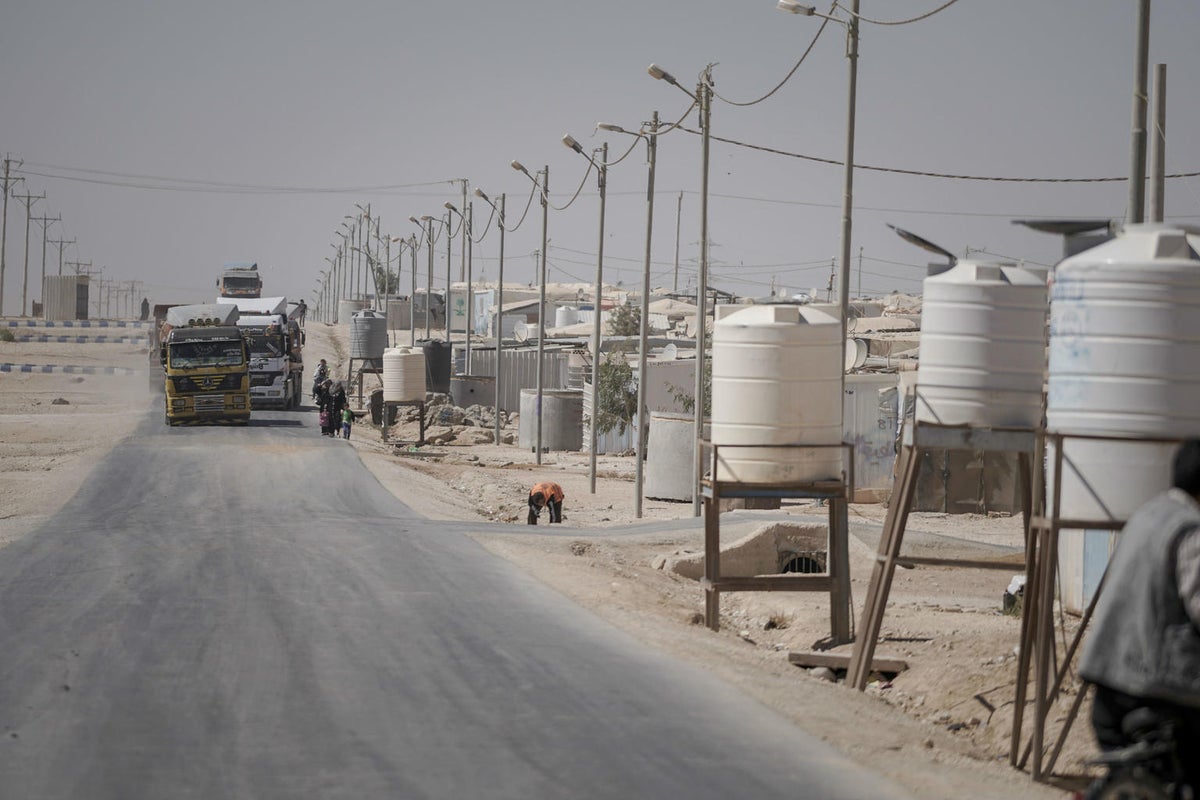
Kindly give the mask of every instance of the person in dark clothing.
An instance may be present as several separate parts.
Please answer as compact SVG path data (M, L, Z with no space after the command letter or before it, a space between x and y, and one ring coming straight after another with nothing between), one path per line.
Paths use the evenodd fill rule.
M1122 728L1122 721L1130 712L1143 708L1177 720L1176 739L1187 781L1193 787L1200 786L1200 703L1200 439L1190 439L1181 444L1175 456L1172 471L1173 488L1152 499L1135 511L1124 527L1109 565L1080 665L1080 676L1097 687L1092 710L1092 725L1101 750L1110 751L1133 745Z
M331 415L329 435L337 437L341 430L343 414L348 405L347 397L343 386L340 382L332 388L331 393L330 411Z
M144 298L141 303L140 314L139 320L145 321L149 319L150 311L150 305L147 298Z
M316 403L319 413L321 432L323 436L333 436L335 428L334 403L334 397L332 380L327 379L319 385L316 392Z
M562 505L564 497L564 493L560 485L553 482L545 481L537 484L531 489L528 499L529 511L526 524L535 525L542 509L549 509L549 523L562 523Z

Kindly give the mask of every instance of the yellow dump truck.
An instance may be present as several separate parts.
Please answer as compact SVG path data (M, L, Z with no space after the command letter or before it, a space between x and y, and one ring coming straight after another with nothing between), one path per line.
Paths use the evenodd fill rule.
M179 305L169 309L161 333L160 356L165 375L165 421L167 425L209 422L220 422L245 425L249 422L251 411L249 388L249 347L243 330L237 326L239 314L236 306L224 304Z

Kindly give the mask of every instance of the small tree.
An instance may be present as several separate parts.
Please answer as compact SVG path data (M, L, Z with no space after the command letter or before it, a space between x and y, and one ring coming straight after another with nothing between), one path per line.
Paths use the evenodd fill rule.
M608 318L608 334L614 336L634 336L639 335L641 322L641 309L628 301L623 304L614 308Z
M711 354L712 336L709 332L705 337L705 351L706 355L703 366L702 385L702 390L704 394L703 416L710 417L712 412L712 363ZM674 398L684 409L686 413L694 413L695 407L695 398L694 385L687 388L668 383L668 388Z
M598 409L596 422L598 433L607 433L615 428L621 436L632 422L637 410L637 392L632 369L624 355L610 352L600 364L598 372L597 401Z

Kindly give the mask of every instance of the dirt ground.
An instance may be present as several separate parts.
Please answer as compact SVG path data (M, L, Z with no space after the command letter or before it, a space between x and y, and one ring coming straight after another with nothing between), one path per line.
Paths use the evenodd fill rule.
M721 630L713 633L702 624L704 594L695 581L658 567L664 556L703 552L703 529L690 504L646 499L642 521L634 517L634 460L631 456L599 455L595 494L591 493L587 453L547 453L539 467L533 453L505 443L466 444L468 434L446 444L415 448L416 423L393 428L388 443L366 422L356 426L350 443L330 441L330 446L353 446L377 479L410 507L428 518L482 523L474 537L489 550L517 564L565 596L661 650L705 667L919 797L1062 797L1093 748L1084 716L1073 728L1056 770L1069 778L1053 786L1038 784L1008 764L1020 618L1002 611L1004 589L1020 570L1022 536L1019 518L913 514L908 527L912 554L1013 559L1012 571L954 569L921 566L897 571L876 655L905 659L908 669L859 693L789 663L788 654L817 650L829 636L829 598L821 593L735 593L721 596ZM134 375L0 374L0 547L33 531L70 498L96 461L134 428L144 412L158 413L158 396L148 391L147 351L138 345L0 342L0 363L98 365L142 369ZM851 580L855 623L865 596L885 508L879 504L851 506ZM731 511L722 516L722 543L736 540L773 521L821 521L825 512L808 501L785 502L777 511ZM560 482L566 493L562 526L524 525L528 487L542 478ZM348 362L348 327L309 323L305 359L309 367L324 356L341 376ZM1070 684L1051 718L1062 716L1078 688ZM849 654L852 645L840 645L829 652ZM1065 618L1067 637L1076 621Z

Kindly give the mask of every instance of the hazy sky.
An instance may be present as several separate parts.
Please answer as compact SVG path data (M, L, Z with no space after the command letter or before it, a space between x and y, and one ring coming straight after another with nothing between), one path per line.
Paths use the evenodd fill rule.
M790 153L841 160L845 144L847 79L844 26L830 23L789 83L754 105L784 78L822 25L820 19L780 13L772 0L617 0L593 5L535 0L496 2L261 1L5 0L0 8L0 152L24 162L17 192L45 193L33 214L62 215L49 236L76 239L64 259L92 263L109 280L140 280L152 301L208 300L223 262L257 260L269 294L310 296L343 218L369 203L393 236L416 232L408 217L442 213L446 200L461 204L460 177L494 197L507 193L510 227L519 221L533 185L508 165L519 159L533 172L549 164L552 205L567 205L589 165L559 142L569 132L588 150L608 140L613 161L635 140L593 130L603 120L634 130L657 109L665 122L678 120L691 102L681 90L646 75L655 61L691 90L705 64L714 63L713 135ZM996 177L1120 178L1129 172L1136 3L1132 0L961 0L926 20L904 25L863 24L860 51L856 163L878 167ZM855 173L852 292L918 291L929 255L896 238L884 223L906 227L960 254L968 248L1051 264L1061 251L1057 239L1010 224L1018 217L1124 217L1128 191L1125 182L1040 184L950 180L859 169ZM713 141L710 184L711 284L746 295L825 286L839 245L842 168ZM1200 171L1199 2L1158 0L1153 4L1150 62L1168 64L1167 172ZM679 287L694 283L699 249L700 137L677 129L659 140L652 282L670 288L674 279L677 199L682 191ZM638 287L645 236L645 147L609 171L605 279ZM549 280L593 280L600 208L594 173L573 205L549 212ZM506 237L506 279L533 282L542 221L536 202L521 226ZM19 313L26 209L10 199L4 313ZM1200 224L1200 177L1168 182L1168 217ZM932 11L942 0L861 0L864 17L901 21ZM495 279L499 240L494 226L474 248L474 273ZM40 297L41 228L31 226L30 298ZM476 236L482 235L489 208L475 200ZM438 245L435 280L445 280L444 245ZM57 273L57 248L50 246L48 272Z

